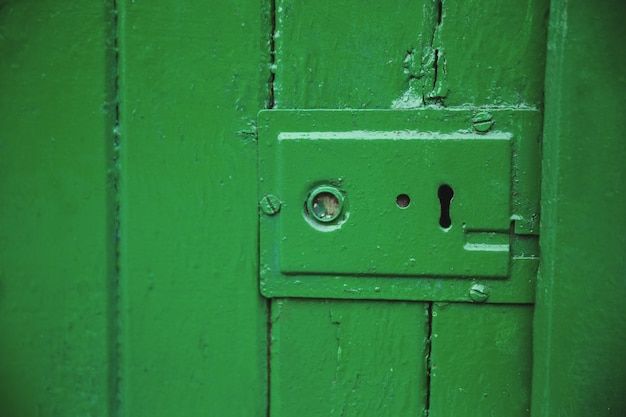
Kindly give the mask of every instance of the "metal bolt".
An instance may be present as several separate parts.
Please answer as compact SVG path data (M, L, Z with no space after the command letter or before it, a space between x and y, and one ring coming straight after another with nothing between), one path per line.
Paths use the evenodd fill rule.
M493 117L490 113L486 112L479 112L474 116L472 120L474 129L480 133L484 133L488 132L492 128L494 124Z
M469 294L470 297L473 302L484 302L489 298L490 292L488 288L482 284L473 284L470 289Z
M260 202L260 207L263 213L267 215L272 216L276 214L280 211L282 202L280 200L277 196L270 194L263 196Z

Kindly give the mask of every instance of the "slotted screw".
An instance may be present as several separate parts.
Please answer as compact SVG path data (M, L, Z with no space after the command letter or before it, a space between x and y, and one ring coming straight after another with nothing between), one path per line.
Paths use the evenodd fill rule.
M473 284L470 289L469 294L470 297L473 302L485 302L489 298L490 292L488 288L482 284Z
M474 129L480 133L484 133L488 132L492 128L494 124L493 117L490 113L486 112L479 112L474 116L472 120Z
M260 202L260 207L263 213L269 216L275 215L280 211L282 203L278 197L272 194L268 194L263 197Z

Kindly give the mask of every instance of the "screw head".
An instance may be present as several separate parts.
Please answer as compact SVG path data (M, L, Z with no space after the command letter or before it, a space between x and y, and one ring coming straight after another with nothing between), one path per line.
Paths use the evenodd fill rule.
M488 298L490 294L490 290L486 286L482 284L475 283L471 287L469 293L470 299L474 302L485 302Z
M479 112L472 118L473 126L474 130L480 133L484 133L488 132L492 128L494 124L493 117L490 113L486 112Z
M263 197L260 202L260 207L263 213L270 216L276 215L280 211L282 203L278 197L272 194L268 194Z

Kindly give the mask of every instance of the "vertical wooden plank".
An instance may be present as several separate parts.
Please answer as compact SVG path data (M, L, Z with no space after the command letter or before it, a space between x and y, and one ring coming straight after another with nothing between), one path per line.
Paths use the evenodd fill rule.
M433 305L430 368L430 407L429 416L440 417L455 415L488 416L494 415L515 417L530 415L530 387L532 360L532 306L452 304L437 304Z
M286 299L274 301L272 306L271 389L271 417L301 416L339 417L372 415L379 416L423 416L426 397L425 365L428 313L423 303L332 300L301 300Z
M173 416L262 416L266 409L267 314L264 301L259 295L257 277L257 224L255 116L267 101L268 55L265 33L269 33L269 19L264 22L262 4L256 1L195 1L163 0L146 2L129 0L120 3L121 87L121 115L120 138L122 167L121 242L122 409L128 415Z
M538 284L535 324L535 362L533 378L533 416L626 416L626 398L624 391L626 380L626 303L626 258L623 253L626 246L626 164L626 120L623 115L626 104L626 56L622 52L626 31L624 2L614 0L596 3L582 2L552 1L549 30L545 112L541 241L542 264Z
M305 2L278 0L276 8L276 29L275 36L276 62L275 95L277 108L390 108L395 101L398 106L410 106L417 99L407 94L415 61L419 64L420 37L422 30L423 2L410 0L364 4L358 1L337 2L329 0Z
M514 2L494 0L487 2L436 0L441 6L441 12L434 32L432 50L437 52L437 58L433 65L437 66L436 80L429 80L425 86L425 94L441 100L446 106L482 106L531 107L540 108L543 101L543 85L545 62L545 48L548 8L548 0L532 0L524 2Z
M113 256L112 188L107 176L112 164L114 110L113 55L113 5L110 1L95 3L36 1L0 1L0 184L0 389L0 415L16 417L37 416L109 416L111 388L109 353L110 284L113 277Z
M425 304L366 301L316 300L295 300L280 300L273 307L271 378L271 417L302 415L311 416L345 416L366 415L389 416L421 416L426 408L426 317ZM276 108L374 108L409 107L422 104L421 97L415 97L412 88L415 61L419 62L424 4L418 1L405 1L364 5L358 1L336 2L329 1L301 2L278 0L276 4L274 99Z

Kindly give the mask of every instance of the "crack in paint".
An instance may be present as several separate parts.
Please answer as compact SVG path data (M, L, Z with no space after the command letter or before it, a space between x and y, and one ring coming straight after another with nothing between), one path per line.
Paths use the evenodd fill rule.
M448 93L447 73L445 53L440 41L439 33L443 23L444 9L443 0L435 0L424 5L423 20L425 24L421 37L423 41L421 57L417 57L416 48L408 48L404 60L404 72L408 78L408 89L397 99L393 101L391 107L395 109L409 109L422 107L426 105L433 106L444 106L444 99Z
M333 392L336 392L339 376L342 358L341 339L340 332L341 334L341 316L336 316L332 308L329 308L329 319L331 324L335 326L335 339L337 344L336 363L335 371L332 383ZM345 412L345 401L342 401L342 408L340 412L341 417ZM330 411L331 416L335 414L335 410L333 406ZM332 404L337 404L334 400Z
M110 400L111 408L119 416L123 416L122 391L123 372L122 359L122 330L121 263L121 252L120 247L121 227L120 204L121 200L120 183L121 172L120 157L121 135L120 82L120 37L119 4L118 0L112 0L110 4L112 21L113 73L113 89L114 111L111 163L110 173L113 192L112 200L113 208L112 228L113 250L113 272L111 288L111 319L110 338L112 345L110 353L111 357L110 381L111 387L111 396Z
M273 109L275 106L275 94L274 87L276 71L275 72L276 60L276 52L275 39L277 36L276 29L276 0L269 0L269 17L270 21L269 46L269 65L270 73L268 81L268 96L267 109Z
M425 409L424 413L425 417L428 417L430 412L431 388L432 366L432 360L431 356L432 352L433 322L433 301L428 303L427 315L428 319L426 329L427 334L426 343L425 353L426 367L426 388Z
M440 42L439 35L443 22L443 0L436 0L432 6L424 13L428 16L423 20L433 22L428 34L429 40L428 45L424 48L420 73L424 80L422 94L422 98L425 103L444 106L444 100L448 92L446 63L444 50Z
M281 300L274 301L269 298L266 303L267 314L266 345L267 343L266 388L266 417L269 417L271 412L272 376L272 365L273 327L278 321L283 308ZM267 100L266 109L273 109L275 106L275 90L274 92L276 51L275 43L276 33L276 0L267 0L268 4L267 19L269 20L268 49L268 53L269 57L268 61L269 73L267 91L268 96ZM260 226L257 221L257 263L260 258ZM254 142L258 144L258 130L255 122L253 122ZM247 132L242 132L247 136ZM259 159L257 154L257 164Z

